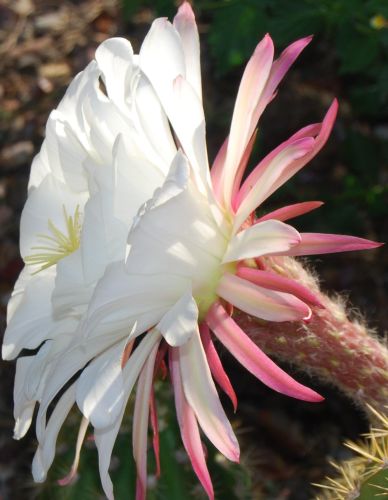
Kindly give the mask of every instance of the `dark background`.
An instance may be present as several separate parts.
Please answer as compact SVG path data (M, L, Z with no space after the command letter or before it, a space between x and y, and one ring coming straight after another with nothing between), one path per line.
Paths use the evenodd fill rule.
M267 31L271 34L279 51L298 37L314 34L314 38L281 85L278 95L263 116L251 165L275 146L301 127L321 120L333 97L339 97L340 113L330 140L319 156L267 202L267 210L300 201L321 200L326 204L317 211L298 220L295 225L300 230L351 234L387 242L388 224L388 3L384 0L301 0L293 2L286 0L196 0L194 4L201 37L204 98L210 159L214 157L228 132L234 101L244 65L257 43ZM26 198L26 187L32 158L39 151L48 114L58 103L72 77L90 61L98 44L110 36L124 36L130 39L137 51L153 19L159 16L174 16L178 2L171 0L124 0L47 1L41 0L3 0L0 4L0 316L1 330L5 325L6 302L22 265L18 251L19 217ZM326 403L317 406L294 401L270 392L225 356L226 363L239 397L239 410L232 419L242 445L242 467L231 467L220 459L209 445L209 459L218 499L278 499L301 500L313 498L317 491L308 485L331 472L327 457L339 458L349 456L340 443L366 430L366 422L352 404L333 390L305 377L305 381L326 395ZM92 443L88 443L80 466L80 478L74 486L60 489L54 482L66 473L72 461L73 442L63 439L75 434L77 415L72 416L59 443L57 460L44 487L34 487L29 470L31 458L35 446L33 430L20 442L12 441L12 404L13 364L1 362L0 425L0 499L49 498L97 498L101 495L96 468L96 454ZM387 329L387 253L384 248L376 251L311 258L320 275L323 289L347 295L350 301L383 336ZM150 497L182 500L201 493L184 457L170 409L170 398L165 388L160 388L160 398L165 408L163 419L166 427L162 434L162 458L163 480L151 490ZM130 453L130 438L126 428L119 441L113 466L118 500L131 497L134 482Z

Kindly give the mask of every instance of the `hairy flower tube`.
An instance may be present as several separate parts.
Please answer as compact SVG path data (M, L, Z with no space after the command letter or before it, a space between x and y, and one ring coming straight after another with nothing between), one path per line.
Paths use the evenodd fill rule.
M275 61L273 42L268 35L259 43L244 72L236 101L229 135L210 169L207 155L197 28L191 6L185 1L171 24L167 19L155 20L137 56L128 41L118 38L107 40L96 50L96 58L72 82L63 100L49 118L43 147L32 164L28 198L21 219L21 253L26 264L16 284L8 309L8 323L3 346L4 359L18 358L15 385L15 436L18 440L28 431L37 402L36 433L39 443L32 466L35 481L44 481L55 454L56 439L66 416L76 402L82 416L73 467L61 484L69 483L76 473L82 443L90 423L93 427L103 489L108 498L113 498L113 487L108 471L113 447L133 388L137 385L133 418L133 452L137 468L137 499L145 499L147 474L147 440L149 419L157 437L157 418L153 382L161 364L168 366L182 440L195 471L209 498L215 498L202 446L200 429L223 455L234 462L239 460L239 445L218 397L216 382L237 408L236 396L216 350L214 338L224 345L243 366L268 386L281 393L315 403L324 398L291 378L257 347L232 318L233 308L270 322L308 321L316 308L323 307L316 296L300 283L264 268L262 257L281 255L295 256L373 248L379 244L351 236L302 233L284 222L321 206L315 201L288 206L256 219L255 210L318 153L328 138L336 116L337 102L333 102L322 122L301 129L264 158L243 181L244 173L256 134L257 121L276 92L279 82L311 38L295 41ZM46 411L56 404L48 419Z

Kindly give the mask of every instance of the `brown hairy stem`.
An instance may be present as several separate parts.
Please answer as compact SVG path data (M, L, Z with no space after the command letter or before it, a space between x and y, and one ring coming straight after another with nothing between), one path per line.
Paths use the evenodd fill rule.
M370 415L367 404L386 414L388 402L388 352L387 345L378 339L360 320L349 320L343 303L338 299L331 299L320 291L318 283L312 274L305 269L299 261L288 257L273 257L264 259L265 267L287 277L295 279L315 293L325 308L314 307L312 318L308 323L296 322L277 323L260 321L246 314L236 311L234 317L247 334L267 353L294 364L299 368L337 387Z

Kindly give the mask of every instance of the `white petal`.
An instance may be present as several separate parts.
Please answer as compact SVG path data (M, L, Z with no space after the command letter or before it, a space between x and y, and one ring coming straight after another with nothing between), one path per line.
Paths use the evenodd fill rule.
M167 273L158 275L128 274L122 262L118 262L109 265L104 276L97 285L89 307L85 329L88 339L103 335L114 336L117 331L119 336L123 330L129 331L136 322L136 327L134 335L138 335L157 324L163 316L172 306L182 294L182 290L186 290L189 284L187 280L178 276Z
M168 344L172 346L180 346L187 342L191 336L196 330L198 326L198 308L190 290L188 290L179 300L163 317L156 327L164 337Z
M31 363L35 360L33 356L19 357L16 364L16 368L13 397L14 395L14 416L15 420L14 435L14 439L21 439L27 432L31 424L36 401L32 401L26 397L24 388L25 386L26 376L30 369Z
M128 40L116 37L107 40L100 44L96 51L95 56L97 63L103 74L104 80L109 98L119 106L123 106L125 102L126 92L129 86L129 81L134 70L132 46Z
M113 448L118 433L120 428L126 405L134 384L143 365L148 356L152 356L153 350L158 343L161 337L157 331L152 331L147 334L134 352L125 366L123 371L124 387L124 402L122 412L112 426L105 429L96 429L95 434L95 443L98 450L99 460L99 469L101 481L104 491L109 500L113 499L113 486L108 472Z
M301 240L299 233L291 226L282 222L274 220L268 220L254 225L236 234L230 242L226 252L223 258L223 263L245 259L254 258L272 253L285 251L298 244Z
M82 211L87 198L87 194L82 194L71 191L67 185L57 179L52 175L48 175L36 189L32 190L23 209L20 228L20 251L23 258L43 251L33 248L48 245L38 237L42 235L52 236L48 226L49 220L54 224L57 229L67 235L66 220L64 213L64 208L69 216L73 216L78 206L82 214Z
M193 282L193 292L195 296L218 271L218 267L226 248L227 240L222 231L215 221L211 208L206 197L201 195L191 180L184 187L184 182L175 181L172 175L155 195L154 199L145 205L143 212L129 234L128 241L128 254L126 264L126 268L129 274L160 275L172 274L187 279L187 283L185 287L179 290L174 303L182 295Z
M219 451L229 459L233 461L238 461L239 451L238 443L231 426L225 414L220 402L218 394L213 381L200 338L198 329L188 342L179 348L179 356L181 373L184 392L188 402L194 411L201 427L209 439Z
M77 382L76 389L76 400L79 407L84 416L89 420L95 428L107 427L115 421L122 409L124 394L121 364L122 355L125 345L126 339L97 357L84 369Z
M195 90L201 101L202 99L201 73L200 62L200 45L198 32L193 11L189 3L188 2L184 2L179 9L173 23L181 38L185 61L186 71L186 77L188 81Z
M94 290L93 284L87 283L84 277L84 271L82 257L80 249L79 249L59 261L56 267L55 287L51 297L52 310L55 318L64 318L69 315L75 315L78 317L85 312L86 308Z
M179 75L186 76L185 58L182 46L181 38L175 28L165 19L160 18L154 21L142 45L140 52L140 66L151 82L153 86L168 114L172 106L174 106L172 95L172 84Z
M39 445L35 454L32 465L32 472L35 482L43 482L46 478L48 469L51 465L55 455L55 447L59 431L75 401L75 388L73 383L66 391L59 400L54 409L51 415L44 433L39 440Z
M143 155L153 162L166 174L176 152L176 148L168 121L167 117L155 92L148 79L143 74L138 82L136 89L134 92L133 105L136 111L142 135L144 139Z
M52 291L54 287L55 271L51 268L45 270L32 277L29 276L29 271L25 268L19 277L8 306L8 325L5 332L2 350L3 359L12 359L17 356L22 348L31 349L35 349L45 340L49 338L54 338L67 330L75 327L76 322L73 318L68 318L63 322L56 322L52 316L51 297Z

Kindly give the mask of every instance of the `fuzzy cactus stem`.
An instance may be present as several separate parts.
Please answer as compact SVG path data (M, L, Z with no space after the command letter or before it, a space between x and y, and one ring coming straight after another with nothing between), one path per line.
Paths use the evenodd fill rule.
M313 292L324 307L314 307L310 322L291 322L279 323L262 321L236 310L235 319L255 343L267 353L285 361L291 361L299 368L335 386L367 412L373 421L373 415L368 408L367 404L379 411L385 411L388 400L388 348L361 321L349 319L343 302L339 299L333 299L322 293L315 277L296 259L288 257L263 258L261 263L266 269L296 280Z

